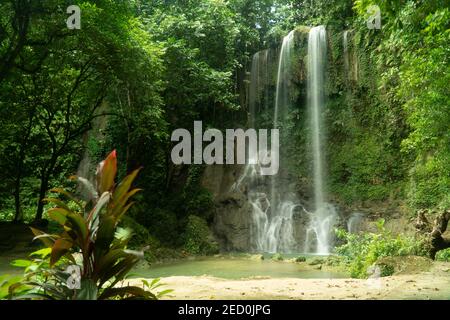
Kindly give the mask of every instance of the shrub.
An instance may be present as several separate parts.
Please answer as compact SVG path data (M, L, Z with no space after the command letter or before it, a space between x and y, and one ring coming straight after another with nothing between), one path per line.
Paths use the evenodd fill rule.
M281 254L277 253L275 254L271 257L272 260L277 261L283 261L283 256Z
M347 242L336 248L336 252L344 257L352 277L359 278L364 278L368 276L368 269L376 263L378 259L388 256L425 255L427 254L423 242L417 239L400 235L395 237L389 232L384 229L384 219L380 219L377 223L378 233L369 233L351 234L343 230L337 230L337 237ZM392 274L388 267L382 275Z
M325 261L324 259L320 258L316 258L314 259L307 264L314 266L315 265L320 265L324 263Z
M186 251L192 254L199 254L208 255L218 253L218 246L216 242L212 239L208 226L205 220L199 217L194 215L189 215L185 233L185 242L184 247Z
M384 263L377 263L376 265L379 269L380 267L380 276L383 277L389 276L393 275L395 271L395 267L392 265Z
M306 257L302 256L299 256L295 258L295 262L304 262L306 261Z
M437 252L436 256L436 260L441 261L445 261L450 262L450 248L448 248Z
M85 300L126 298L127 299L157 299L156 295L145 289L154 286L143 283L142 287L126 285L121 287L115 286L120 283L143 256L142 252L128 250L127 246L132 236L131 230L118 227L119 222L133 203L128 201L139 190L130 188L138 172L139 168L126 177L116 186L117 160L115 150L98 166L95 187L85 179L75 176L89 191L92 197L89 202L85 203L63 189L58 188L51 190L69 199L75 207L57 198L49 198L45 200L57 206L48 210L48 217L62 227L60 233L50 234L32 228L33 234L43 242L46 247L32 254L30 260L15 260L14 265L25 268L24 279L9 286L8 298L37 299L78 299ZM80 271L69 274L68 269ZM71 282L80 286L70 286Z
M128 244L130 248L137 248L145 246L148 246L151 251L160 246L160 242L151 235L147 229L147 228L137 222L133 218L126 216L124 216L120 224L124 228L131 229L133 233L133 237L130 240Z

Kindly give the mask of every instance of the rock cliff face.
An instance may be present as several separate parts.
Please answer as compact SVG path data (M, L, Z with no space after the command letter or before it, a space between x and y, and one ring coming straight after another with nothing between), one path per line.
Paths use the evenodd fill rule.
M309 27L300 27L296 29L295 37L293 73L289 82L293 89L289 97L296 107L290 111L288 119L283 127L293 127L292 132L284 141L281 136L279 181L278 186L282 189L289 190L298 201L306 210L299 207L294 209L292 226L294 239L298 246L292 250L304 251L303 245L307 239L309 221L311 217L305 212L313 210L311 167L311 157L308 153L307 130L307 116L305 108L307 80L307 47ZM240 178L244 171L244 166L236 165L211 165L206 167L202 177L202 185L211 192L215 205L215 213L212 229L223 251L252 251L254 246L252 234L254 227L253 207L249 201L250 195L248 184L244 183L234 191L233 186ZM344 194L348 196L349 190L347 181L352 173L348 168L347 162L352 161L351 157L343 154L342 150L353 150L352 141L345 143L331 139L332 143L326 146L327 154L327 170L330 178L328 187L330 192L328 201L334 205L338 214L336 227L346 229L353 232L374 231L373 222L380 218L386 219L386 228L396 233L406 230L408 222L404 221L402 209L399 204L389 200L377 201L370 201L366 204L360 204L353 200L351 204L342 200ZM353 30L342 32L330 29L327 33L327 77L325 89L327 94L327 127L330 136L338 134L346 128L348 122L335 119L345 119L354 112L354 108L346 107L350 100L362 99L356 89L358 83L363 82L363 72L360 53L357 48L360 38ZM269 128L273 127L274 97L276 84L279 48L270 48L261 52L255 81L257 85L253 115L250 114L251 108L243 107L249 114L249 123L256 123L258 128ZM255 187L267 187L268 183L263 181Z
M247 200L246 194L241 192L233 191L232 187L239 177L244 167L236 165L211 165L206 167L205 171L202 178L202 186L209 190L212 194L215 205L215 212L213 225L212 229L222 250L227 251L248 251L250 247L250 236L251 232L250 227L252 209Z
M215 206L214 220L212 225L212 229L222 251L243 251L247 252L252 251L251 235L252 233L252 206L248 200L248 196L245 183L237 190L232 187L242 174L243 166L233 165L212 165L206 167L202 179L202 186L211 192ZM294 215L294 237L297 243L302 244L304 241L309 218L300 209ZM303 248L297 248L299 252Z
M213 233L220 246L221 251L227 251L248 252L252 251L251 235L252 231L252 207L248 200L246 189L233 190L233 186L242 174L243 166L235 165L212 165L206 167L202 179L202 186L211 192L215 206L214 220L212 226ZM339 222L337 227L356 232L364 231L369 232L376 232L374 222L380 218L386 218L386 228L395 234L402 233L412 234L413 233L407 220L398 212L399 208L395 203L380 202L348 207L342 204L336 204L339 215ZM294 239L299 244L298 253L303 251L301 245L305 242L309 217L299 208L294 214ZM298 194L303 196L306 201L305 205L308 206L308 194L302 189L303 184L296 188ZM360 218L355 220L355 213Z
M251 220L252 208L243 194L235 193L231 193L219 200L216 206L216 213L214 223L214 232L222 249L226 251L250 251Z

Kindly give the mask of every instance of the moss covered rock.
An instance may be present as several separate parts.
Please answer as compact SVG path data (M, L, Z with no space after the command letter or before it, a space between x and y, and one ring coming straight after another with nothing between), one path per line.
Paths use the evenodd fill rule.
M192 254L209 255L215 254L219 252L219 247L217 243L214 239L208 226L206 221L202 218L195 215L190 215L188 218L188 222L186 226L186 229L184 237L184 248L187 252Z
M282 261L284 260L282 255L278 253L275 254L270 258L274 261Z

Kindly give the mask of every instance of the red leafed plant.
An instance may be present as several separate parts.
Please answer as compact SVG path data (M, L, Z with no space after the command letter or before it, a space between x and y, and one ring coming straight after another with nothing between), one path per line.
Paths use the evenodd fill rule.
M116 185L117 163L116 151L112 151L105 160L100 163L97 169L95 187L85 179L77 177L72 177L82 183L92 194L93 200L87 204L65 190L58 188L50 190L65 197L76 204L77 210L71 209L67 203L57 198L47 198L46 201L56 206L47 211L49 218L55 221L62 226L62 231L58 234L48 234L32 227L36 239L40 239L48 249L39 252L46 256L48 268L45 268L45 277L42 277L43 268L28 268L30 272L26 273L26 281L21 284L33 288L26 291L29 298L75 299L115 299L119 298L132 299L154 299L158 297L144 288L155 288L155 282L150 285L144 281L144 287L132 286L118 286L143 255L142 252L127 250L127 245L132 235L130 230L118 228L119 221L133 204L129 199L140 189L133 189L132 184L140 169L135 170ZM79 289L71 289L66 284L70 276L64 270L70 265L78 265L80 270Z

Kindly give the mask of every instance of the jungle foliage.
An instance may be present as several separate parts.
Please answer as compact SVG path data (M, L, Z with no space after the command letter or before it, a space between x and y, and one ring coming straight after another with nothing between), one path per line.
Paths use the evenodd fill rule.
M17 260L13 262L14 266L26 268L23 278L8 280L3 283L4 286L8 285L8 293L4 297L11 299L91 300L104 299L157 299L158 296L147 290L155 288L156 281L150 285L144 281L142 286L120 284L143 256L143 252L129 250L127 246L133 234L132 229L118 228L118 223L133 204L130 198L140 190L132 188L132 184L140 169L135 170L116 185L117 163L116 151L114 151L98 166L95 186L82 177L72 177L81 182L87 193L86 199L80 199L63 189L57 188L50 190L60 195L59 197L46 198L46 201L54 205L47 213L51 219L60 225L60 232L50 234L31 227L36 238L43 242L46 248L33 252L30 260ZM67 201L73 202L77 208L71 208Z
M214 207L211 195L201 186L202 166L174 166L170 160L170 134L174 128L191 128L194 120L202 120L205 127L225 128L244 127L247 122L246 89L251 58L256 51L269 47L278 48L283 36L298 26L325 24L330 35L328 100L326 116L329 140L326 150L329 175L329 192L338 200L350 205L361 201L394 200L407 203L410 213L420 208L447 208L450 204L450 138L449 78L450 8L446 0L363 0L311 1L275 0L207 0L197 1L175 0L136 0L132 1L76 0L69 2L80 6L82 13L82 30L69 30L66 26L68 0L7 0L0 3L0 175L0 220L41 223L50 217L50 206L43 201L53 187L67 184L67 177L77 172L93 178L96 169L85 162L98 163L110 150L117 149L119 157L117 175L121 178L143 165L135 185L144 190L134 198L139 202L130 210L128 224L134 225L143 243L150 243L155 249L164 246L196 252L210 252L204 245L204 226L212 223ZM382 18L382 30L369 30L366 25L367 9L372 3L380 6ZM342 32L348 30L348 63L354 67L348 74L343 73L345 68ZM298 124L292 131L294 144L302 140L304 133ZM295 172L300 182L308 169L299 160ZM291 116L297 120L305 115L300 107ZM71 184L70 191L76 192L76 186ZM140 240L131 243L138 248Z
M428 252L425 245L425 242L413 237L402 235L394 235L385 229L384 224L384 220L382 219L376 222L377 232L373 233L364 233L352 234L340 229L336 231L338 237L346 243L336 248L336 253L344 257L346 264L351 276L357 278L365 278L371 275L370 272L376 267L380 268L380 272L379 276L388 276L393 274L392 266L379 263L381 258L385 257L406 256L410 255L421 256L426 256Z

